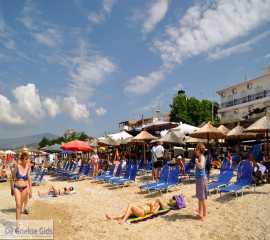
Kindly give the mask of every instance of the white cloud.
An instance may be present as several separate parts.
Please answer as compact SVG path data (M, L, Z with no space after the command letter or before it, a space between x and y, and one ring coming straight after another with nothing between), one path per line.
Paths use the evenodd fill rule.
M17 101L17 105L20 110L21 114L26 116L30 115L29 118L32 117L36 119L40 119L44 116L44 112L42 106L41 100L39 94L39 93L34 84L29 83L29 84L15 88L16 89L12 91Z
M152 72L146 76L137 76L129 81L128 85L125 87L125 91L141 94L148 92L161 82L169 72L173 69L176 64L181 64L184 60L194 56L212 51L229 43L234 40L247 35L254 29L270 20L270 0L215 0L208 1L204 4L196 4L189 8L176 26L167 26L164 38L160 39L154 41L152 49L157 50L163 62L157 71ZM244 49L248 46L242 45L229 50L222 54L231 54ZM163 68L167 71L162 71ZM252 42L248 44L254 44Z
M125 91L128 92L136 94L144 94L149 92L150 91L160 83L164 77L165 73L165 71L163 70L157 70L159 71L154 71L149 74L148 76L144 76L140 75L136 76L130 80L125 88Z
M180 24L177 26L171 26L166 29L166 37L162 40L158 40L154 42L154 46L158 49L165 64L170 63L181 63L184 59L207 52L215 47L221 46L233 40L246 35L258 26L270 20L270 0L216 0L212 2L211 6L200 5L198 4L188 9L185 15L180 20Z
M116 4L118 0L103 0L102 3L102 9L98 12L92 12L88 15L88 19L91 23L95 24L99 24L103 23L106 19L106 17L110 15L114 5Z
M212 59L219 59L224 58L230 56L234 54L246 52L251 50L251 46L269 35L270 32L265 32L247 41L236 45L228 48L222 49L217 49L213 52L211 53L209 53L209 58Z
M108 76L112 73L116 71L117 68L115 64L111 62L108 58L98 55L91 55L87 53L87 49L85 45L81 48L81 52L79 56L76 56L70 59L72 66L69 73L71 79L70 86L70 95L75 97L81 100L87 100L88 97L92 95L96 87L105 81Z
M45 98L43 102L43 105L47 112L50 117L53 118L58 114L59 114L61 110L60 109L59 105L56 101L56 100L49 98Z
M90 113L86 105L79 103L77 99L74 97L65 97L63 100L63 109L66 113L70 115L70 117L74 119L75 120L82 120L87 119L90 117Z
M267 55L266 53L265 58L270 58L270 53L268 54Z
M15 50L16 48L16 44L14 40L12 38L11 29L5 22L3 17L0 11L0 44L1 44L7 49L11 50Z
M0 112L1 110L0 119L0 123L12 124L16 125L17 124L23 124L24 122L24 121L14 110L10 102L5 96L1 95L0 96Z
M152 1L148 9L147 10L146 17L143 24L143 31L147 33L153 31L156 26L165 16L168 10L170 2L170 0L152 0Z
M55 29L51 28L50 28L43 32L41 32L33 33L34 38L40 43L48 46L49 47L54 47L61 43L62 38L60 32Z
M100 107L96 109L96 115L98 116L102 116L106 115L107 111L105 108L101 107Z
M45 45L49 47L55 47L58 45L62 42L62 35L60 30L57 26L44 21L40 12L36 6L36 2L35 2L31 0L27 0L24 5L21 15L18 19L24 26L27 30L28 29L33 38L39 43Z

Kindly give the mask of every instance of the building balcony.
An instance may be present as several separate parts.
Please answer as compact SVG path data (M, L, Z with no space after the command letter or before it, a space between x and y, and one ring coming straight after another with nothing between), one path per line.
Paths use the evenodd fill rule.
M220 104L221 109L231 107L242 104L247 103L261 99L265 98L270 97L270 90L265 90L258 93L250 95L240 98L225 102Z

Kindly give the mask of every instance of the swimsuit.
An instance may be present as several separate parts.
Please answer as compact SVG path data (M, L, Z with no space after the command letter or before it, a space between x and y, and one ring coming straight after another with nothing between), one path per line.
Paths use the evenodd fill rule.
M24 181L28 180L28 174L26 175L21 175L19 171L19 169L17 169L16 176L16 180L24 180ZM21 193L22 192L28 187L28 185L24 186L21 186L14 184L14 188L18 189Z

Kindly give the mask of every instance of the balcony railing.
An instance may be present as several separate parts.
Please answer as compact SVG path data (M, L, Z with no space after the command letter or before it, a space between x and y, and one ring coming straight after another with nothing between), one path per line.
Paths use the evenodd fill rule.
M246 96L241 98L235 99L231 101L225 102L221 104L221 108L224 108L233 106L249 102L264 98L270 96L270 90L264 90L264 91L251 95Z

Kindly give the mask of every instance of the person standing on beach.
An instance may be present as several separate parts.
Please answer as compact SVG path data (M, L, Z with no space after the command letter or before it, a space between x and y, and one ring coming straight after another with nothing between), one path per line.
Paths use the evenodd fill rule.
M29 156L28 152L24 151L23 150L17 164L13 170L12 169L10 185L11 185L11 196L15 196L16 208L16 220L19 220L21 217L22 209L25 205L28 199L32 197L32 182L30 174L31 168L29 164Z
M158 180L160 175L160 171L163 165L164 151L165 153L164 146L163 148L161 141L157 146L156 145L152 151L155 156L155 161L153 163L153 178L154 180Z
M198 208L197 213L200 219L203 220L207 217L207 201L208 187L208 183L207 176L205 170L206 160L204 154L205 150L205 146L202 144L198 144L195 151L196 157L195 163L196 169L195 168L196 188L196 196L198 200Z

